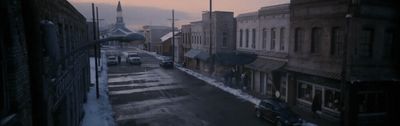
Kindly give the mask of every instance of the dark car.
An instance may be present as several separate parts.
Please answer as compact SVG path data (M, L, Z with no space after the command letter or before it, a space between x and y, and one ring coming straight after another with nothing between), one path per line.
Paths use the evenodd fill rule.
M159 63L161 67L168 68L173 68L173 63L172 59L168 58L164 58L159 62L161 63Z
M298 126L302 125L303 121L299 116L290 110L286 103L273 99L268 99L266 100L262 100L255 108L256 115L257 117L265 119L277 125L278 126Z

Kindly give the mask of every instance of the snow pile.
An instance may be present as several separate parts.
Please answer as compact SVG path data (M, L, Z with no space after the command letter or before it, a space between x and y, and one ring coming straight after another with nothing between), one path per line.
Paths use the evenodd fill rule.
M154 56L157 59L161 60L164 59L164 56L157 54L156 52L150 52L145 50L140 50L141 52ZM139 50L139 49L138 49Z
M101 61L102 72L99 75L99 89L100 95L99 99L96 99L96 87L94 84L90 89L90 90L87 95L87 101L84 105L84 107L85 115L83 119L82 126L114 126L116 125L114 119L112 115L113 115L112 109L108 98L107 75L107 67L106 62L107 64L106 58L102 58ZM94 58L90 58L91 78L91 83L95 84L95 62ZM106 57L104 53L102 57Z
M260 99L256 98L255 97L248 94L239 89L235 89L227 86L225 86L223 82L219 82L214 79L211 78L195 72L191 70L181 67L175 67L182 71L186 72L186 73L191 75L210 84L216 87L234 95L240 98L248 101L254 104L258 104L260 101Z

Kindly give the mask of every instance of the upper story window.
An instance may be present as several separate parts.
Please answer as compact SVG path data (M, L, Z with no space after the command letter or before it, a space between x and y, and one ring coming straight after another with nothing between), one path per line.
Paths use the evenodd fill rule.
M223 32L222 40L223 38L222 43L223 48L224 47L227 47L228 46L227 37L227 33L225 32Z
M304 42L304 30L300 28L296 28L295 30L294 41L294 52L298 52L302 50L302 45Z
M265 49L266 48L267 38L267 29L265 28L263 28L262 33L262 49Z
M372 57L373 49L374 33L374 29L370 28L363 28L361 32L361 37L360 39L358 52L359 56L364 57Z
M269 44L271 44L270 48L271 50L275 49L276 35L276 30L277 29L273 28L271 30L271 43Z
M239 47L242 47L243 45L243 31L244 30L240 29L239 43Z
M321 41L322 29L317 27L316 28L312 28L311 35L311 43L310 52L313 53L319 53L320 51Z
M393 44L394 38L394 34L393 30L386 30L384 36L384 58L391 58L395 55L394 52L395 49L394 48L395 46Z
M333 56L341 56L343 52L343 44L344 42L343 31L342 29L338 27L334 27L331 32L332 32L331 35L330 53Z
M252 46L251 44L252 48L255 48L256 40L256 29L252 29Z
M280 42L279 46L281 51L285 49L285 29L283 26L280 30Z
M249 31L250 30L246 29L246 45L245 45L247 49L249 46Z

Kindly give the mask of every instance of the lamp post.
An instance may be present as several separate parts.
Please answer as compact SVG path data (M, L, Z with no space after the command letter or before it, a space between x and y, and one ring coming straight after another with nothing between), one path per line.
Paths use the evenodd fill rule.
M347 67L348 61L348 47L350 28L350 21L352 17L352 14L349 13L345 15L346 20L345 33L343 45L342 65L341 78L341 96L340 100L341 106L341 121L342 125L345 125L345 112L346 114L349 108L346 104L348 102L346 102L348 98L345 100L346 94L347 94L349 90L347 89L346 82L346 78L348 75L349 74L347 70L349 68Z
M209 42L210 46L209 47L209 54L211 58L210 69L210 74L211 76L214 70L214 58L212 54L212 47L213 49L212 44L213 46L212 41L212 0L209 0L209 31L210 29L209 34Z

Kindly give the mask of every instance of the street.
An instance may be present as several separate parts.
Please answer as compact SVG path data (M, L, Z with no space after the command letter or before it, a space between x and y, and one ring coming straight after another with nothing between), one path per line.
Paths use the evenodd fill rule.
M109 94L116 121L119 126L260 126L271 125L269 122L256 118L254 111L254 104L243 100L236 97L182 72L176 69L166 69L159 67L157 59L147 54L139 53L142 59L142 65L131 65L126 63L123 56L121 63L118 65L109 66L108 71Z

